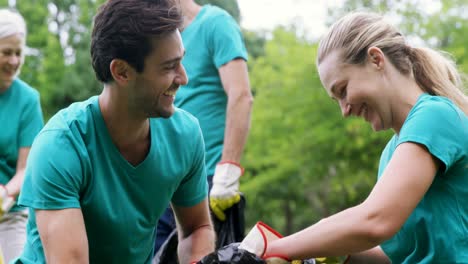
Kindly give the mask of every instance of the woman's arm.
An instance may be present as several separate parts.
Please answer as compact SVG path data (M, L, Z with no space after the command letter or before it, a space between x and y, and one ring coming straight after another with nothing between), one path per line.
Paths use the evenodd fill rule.
M279 240L273 241L267 249L267 255L280 254L285 255L292 259L302 259L325 256L340 256L367 250L376 246L393 236L399 230L425 194L432 183L439 167L440 162L431 155L424 146L413 143L403 143L397 147L392 158L381 177L366 200L361 204L338 213L322 220L308 228Z

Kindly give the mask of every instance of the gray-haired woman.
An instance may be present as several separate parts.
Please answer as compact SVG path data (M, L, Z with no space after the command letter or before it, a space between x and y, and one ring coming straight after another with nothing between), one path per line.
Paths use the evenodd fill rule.
M26 37L26 23L20 14L8 9L0 9L0 139L0 243L6 263L21 254L26 238L26 229L27 213L24 209L15 205L15 201L21 189L27 157L34 138L43 126L43 118L39 98L39 93L17 77L24 60L24 53Z

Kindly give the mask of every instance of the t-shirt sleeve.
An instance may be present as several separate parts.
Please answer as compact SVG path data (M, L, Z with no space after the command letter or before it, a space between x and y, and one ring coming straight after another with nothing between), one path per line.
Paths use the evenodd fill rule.
M230 61L235 59L240 58L247 60L247 53L242 34L238 25L236 21L229 15L225 14L226 15L219 15L214 18L212 22L212 27L211 37L212 35L210 46L212 48L213 56L213 62L217 68L219 68Z
M466 129L461 122L461 112L457 111L454 106L444 102L427 101L412 112L402 128L399 138L398 144L406 142L414 142L425 146L431 154L442 162L445 166L445 171L460 159L464 152L460 139L464 134L463 129Z
M192 206L197 204L207 197L208 193L208 186L206 170L205 165L205 149L204 142L201 130L198 125L198 130L194 139L193 146L189 149L193 149L192 156L193 156L191 169L190 169L188 174L184 178L176 191L173 196L172 201L173 205L184 206Z
M41 109L39 96L36 92L28 104L26 104L21 115L19 135L18 142L20 147L30 147L34 139L39 132L42 128L44 123L43 120L42 110Z
M19 200L19 205L33 208L34 209L51 209L80 208L79 197L80 189L83 179L82 174L83 170L81 164L76 145L73 141L70 132L58 130L48 130L40 133L34 142L30 152L23 185Z

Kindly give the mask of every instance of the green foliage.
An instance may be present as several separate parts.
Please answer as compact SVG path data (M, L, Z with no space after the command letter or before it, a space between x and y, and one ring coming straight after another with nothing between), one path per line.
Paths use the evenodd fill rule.
M266 40L265 36L261 33L245 30L243 30L243 36L246 47L248 51L250 58L257 58L265 55L265 44Z
M232 16L233 16L236 21L239 22L241 18L240 14L240 10L238 5L237 0L198 0L194 1L201 5L209 4L214 5L220 7L225 10Z
M105 1L84 0L74 1L70 0L60 1L38 0L34 1L17 1L16 7L27 21L28 33L27 43L29 56L27 56L20 77L41 92L41 101L46 119L62 108L68 106L71 102L79 101L99 92L101 86L96 80L92 70L89 56L90 38L90 31L93 17L99 5Z

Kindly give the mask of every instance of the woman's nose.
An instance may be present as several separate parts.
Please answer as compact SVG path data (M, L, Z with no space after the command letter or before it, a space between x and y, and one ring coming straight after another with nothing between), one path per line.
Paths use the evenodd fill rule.
M12 55L11 57L10 55L8 62L12 65L17 66L19 65L21 61L21 57L17 55Z
M339 103L341 109L342 115L342 116L346 118L347 117L351 114L351 105L349 104L344 100L340 100Z

